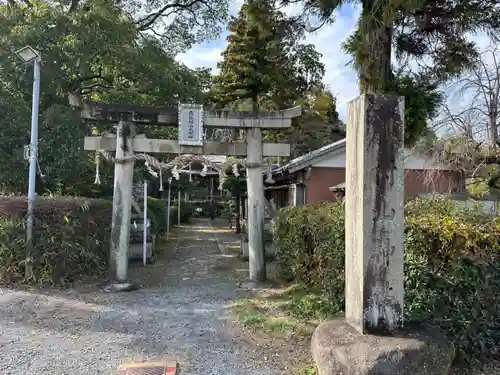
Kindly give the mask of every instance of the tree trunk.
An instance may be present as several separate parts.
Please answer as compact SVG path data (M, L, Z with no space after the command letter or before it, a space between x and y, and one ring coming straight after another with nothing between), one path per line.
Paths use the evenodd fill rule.
M356 58L359 69L360 87L360 92L384 93L390 91L390 86L392 79L391 54L392 40L392 23L385 22L383 14L385 8L389 6L388 1L384 1L364 0L361 18L359 22L359 27L361 39Z
M498 112L495 107L496 107L494 104L491 105L495 106L491 108L489 118L488 131L491 143L493 148L496 149L499 147L499 139L497 125Z

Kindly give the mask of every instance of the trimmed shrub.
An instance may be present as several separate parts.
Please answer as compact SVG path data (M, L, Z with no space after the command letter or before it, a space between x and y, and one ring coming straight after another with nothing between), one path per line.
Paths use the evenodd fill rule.
M180 207L181 211L180 216L180 222L183 223L187 223L193 215L193 208L189 202L187 202L181 201ZM170 222L172 226L177 225L178 221L178 202L173 202L172 200L171 204L170 213Z
M180 210L181 208L181 221L182 223L186 223L190 221L189 220L193 215L194 210L193 205L189 202L187 202L181 201Z
M166 232L167 228L167 217L168 203L166 200L148 197L147 202L147 214L151 222L151 233L154 235L160 235ZM138 202L142 209L144 206L144 199L140 199Z
M189 202L191 205L193 211L193 215L204 217L210 217L213 212L214 217L220 217L223 210L223 203L217 200L212 201L208 200L190 201ZM201 208L202 212L194 212L194 208Z
M411 321L424 322L442 328L456 345L459 359L469 361L479 355L499 356L500 352L500 249L500 223L499 219L491 220L478 209L459 209L452 202L442 199L418 199L408 203L405 227L405 288L406 318Z
M151 197L148 197L148 215L151 221L151 233L161 235L166 232L167 228L168 201L164 199L159 199ZM181 201L181 223L187 223L193 214L193 209L190 203ZM177 202L171 201L170 214L170 225L173 226L178 224L178 209ZM143 198L137 201L142 208L143 206Z
M59 285L78 280L88 276L97 276L106 271L108 266L108 257L112 208L112 203L108 201L87 199L63 198L50 199L38 198L36 202L34 216L33 249L31 253L34 281L39 284ZM8 197L0 199L0 282L5 283L21 282L25 280L26 236L24 221L27 210L27 201L25 197Z
M491 220L479 210L458 208L451 202L444 199L418 198L408 202L405 209L405 320L411 322L422 322L441 328L455 343L459 360L470 361L480 355L498 355L500 347L500 253L500 220ZM344 307L344 256L345 252L344 209L341 204L335 204L294 207L280 210L275 218L273 231L277 247L277 257L284 274L288 279L293 279L324 296L330 301L333 315Z

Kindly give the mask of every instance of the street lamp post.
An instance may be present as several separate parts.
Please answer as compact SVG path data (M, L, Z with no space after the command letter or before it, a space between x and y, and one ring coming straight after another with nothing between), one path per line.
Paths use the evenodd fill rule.
M37 166L38 144L38 123L39 101L40 77L40 68L41 56L38 51L29 46L26 46L16 52L16 53L26 64L33 63L34 71L33 82L32 105L31 134L29 152L29 172L28 195L27 229L26 233L28 249L32 248L33 222L33 216L35 204L35 197L36 175Z

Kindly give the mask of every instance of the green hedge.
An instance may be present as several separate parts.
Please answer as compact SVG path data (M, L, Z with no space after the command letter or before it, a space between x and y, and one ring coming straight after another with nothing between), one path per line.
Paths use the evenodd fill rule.
M35 207L34 230L32 259L34 279L28 281L43 284L59 285L78 280L87 276L97 276L106 271L108 267L108 255L112 209L111 202L103 200L81 199L68 198L48 199L38 198ZM27 202L25 197L0 198L0 283L12 283L26 281L24 264L26 257L26 235L24 225L24 219L27 209Z
M197 201L189 201L193 209L197 208L201 208L203 210L200 212L192 212L196 215L202 217L210 217L211 213L216 217L220 217L224 206L222 202L218 201L202 200Z
M189 220L193 215L194 208L190 202L187 202L181 201L180 208L181 212L180 217L180 221L181 223L185 223L189 222ZM178 206L176 201L173 207L171 207L171 223L174 223L174 225L177 225L178 221Z
M482 355L498 356L500 352L500 220L491 220L477 210L456 208L449 200L428 198L417 198L407 203L405 210L405 320L413 322L421 322L440 327L454 342L457 348L458 360L469 361ZM342 311L344 306L344 255L345 249L344 210L341 204L297 206L280 210L275 218L273 230L277 248L277 257L284 276L293 279L324 296L332 314Z
M148 197L148 215L151 220L151 229L152 233L161 235L165 233L167 229L168 200ZM193 209L191 203L181 201L180 209L181 207L181 223L187 223L193 214ZM173 226L177 225L178 221L178 207L177 202L171 201L170 214L170 225ZM139 199L138 204L143 208L143 199Z
M34 230L32 259L34 280L26 280L25 269L26 247L25 217L27 209L26 197L1 197L0 202L0 283L12 283L28 281L43 284L61 285L90 276L99 276L107 271L108 267L112 213L112 202L105 200L84 199L68 197L63 197L52 199L38 198L35 207ZM152 223L152 233L162 234L166 231L167 215L167 201L148 197L148 210ZM181 222L186 223L192 215L192 208L189 203L181 202ZM177 205L171 207L171 225L177 225Z

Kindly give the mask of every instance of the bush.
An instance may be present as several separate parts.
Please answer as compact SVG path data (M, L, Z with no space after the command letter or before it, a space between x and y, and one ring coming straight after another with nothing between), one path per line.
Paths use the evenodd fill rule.
M469 361L482 355L498 355L500 347L500 255L499 249L500 221L488 219L480 210L458 208L448 200L431 198L419 198L409 201L405 208L405 319L412 322L423 322L441 328L455 343L459 360ZM279 211L274 222L274 235L277 246L277 257L284 275L327 297L332 303L332 314L343 308L344 288L344 256L345 250L343 205L336 204L288 208Z
M187 202L181 201L181 206L180 204L181 212L181 221L182 223L186 223L190 221L189 220L193 215L194 210L193 205L189 202Z
M210 217L213 212L214 217L220 217L223 210L223 206L222 202L216 200L212 201L208 200L202 200L198 201L190 201L191 206L194 214L201 217ZM194 212L194 208L201 208L201 212Z
M488 219L479 209L458 209L452 202L441 199L419 199L408 203L406 221L405 230L405 285L406 315L408 320L427 322L444 330L455 343L458 351L458 358L467 361L481 354L497 356L500 352L500 258L499 246L500 234L500 221ZM419 216L416 209L420 206L426 206Z
M148 197L147 202L147 214L149 218L151 227L150 227L152 235L160 235L166 232L167 228L167 216L168 202L164 200L150 197ZM140 199L138 203L142 209L144 206L144 200Z
M168 200L148 197L148 216L151 221L151 233L161 235L167 232ZM187 223L193 214L193 209L190 203L181 201L181 223ZM178 209L177 202L171 201L170 214L170 227L178 224ZM143 199L140 199L138 202L141 207L143 207Z
M190 203L181 201L180 208L181 213L180 214L180 222L182 223L188 223L193 214L193 209ZM171 202L170 223L173 225L177 225L178 221L178 203L176 202Z
M38 198L35 207L32 260L34 282L41 284L47 284L60 285L80 279L87 276L97 276L108 269L108 257L112 208L112 202L101 200L66 198L48 199ZM27 202L25 197L0 198L0 283L11 283L25 281L26 239L24 220L27 209Z

